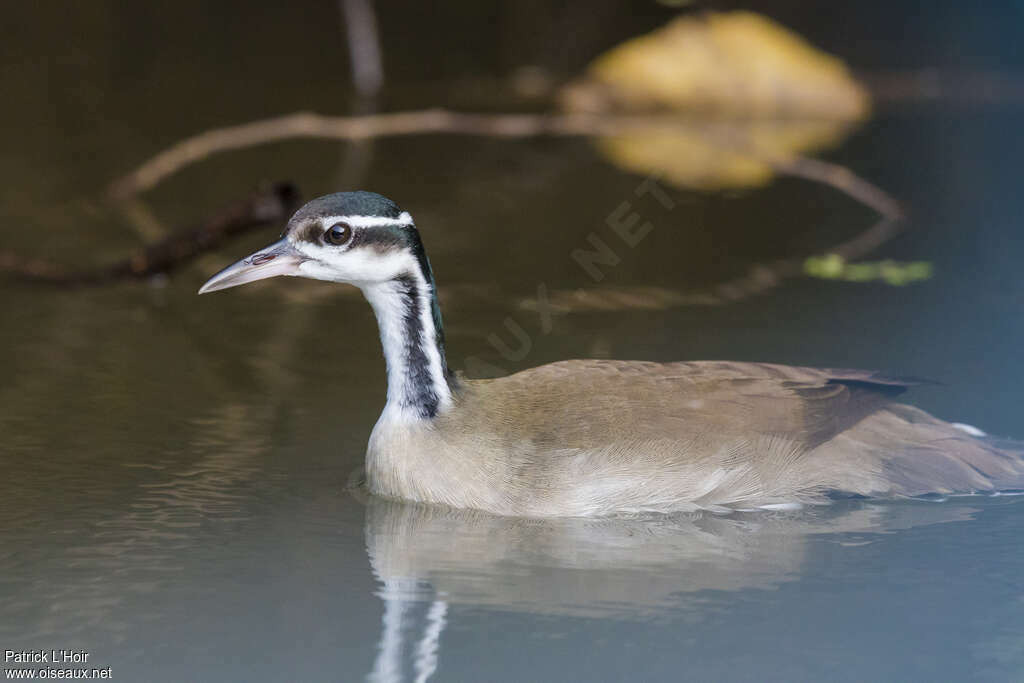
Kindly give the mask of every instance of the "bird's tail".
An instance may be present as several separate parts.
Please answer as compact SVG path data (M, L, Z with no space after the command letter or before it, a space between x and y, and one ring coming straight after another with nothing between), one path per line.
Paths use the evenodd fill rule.
M850 492L871 496L920 496L928 494L973 493L992 493L1024 490L1024 442L989 437L976 428L942 421L919 409L908 405L894 404L866 418L835 440L833 454L840 456L842 470L854 464L861 472Z

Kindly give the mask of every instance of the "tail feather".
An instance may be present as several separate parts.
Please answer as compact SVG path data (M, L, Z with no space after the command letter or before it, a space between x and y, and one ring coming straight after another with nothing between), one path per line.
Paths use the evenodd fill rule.
M835 466L850 473L842 487L845 492L871 496L919 496L932 493L980 493L1024 488L1024 442L975 436L955 425L938 419L919 409L896 403L868 417L829 443L828 455L837 459Z

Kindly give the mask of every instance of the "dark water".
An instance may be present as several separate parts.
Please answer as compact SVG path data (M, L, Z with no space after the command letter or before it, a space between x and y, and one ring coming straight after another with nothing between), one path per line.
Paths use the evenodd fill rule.
M323 283L276 281L197 299L195 290L214 270L273 238L271 229L242 239L162 282L73 290L0 284L0 467L0 649L83 649L116 680L494 680L1024 680L1024 513L1016 498L959 498L941 502L851 502L791 513L616 521L523 522L364 499L345 490L384 400L383 370L372 313L355 291ZM934 278L905 288L797 279L731 305L559 314L550 329L520 299L594 284L569 255L593 233L608 235L605 219L643 180L609 165L586 140L503 141L429 136L379 141L360 184L393 197L417 217L442 287L452 366L464 368L469 357L510 371L572 356L671 359L724 358L883 369L932 378L944 384L915 391L911 400L932 413L1024 439L1024 303L1020 120L1024 108L1011 102L965 105L940 102L889 103L829 157L872 179L911 207L908 229L871 256L932 262ZM299 109L345 112L347 67L332 3L303 10L224 5L215 12L185 3L158 10L100 1L78 8L20 6L3 20L4 155L0 159L0 245L80 266L118 259L143 240L139 221L100 200L106 182L178 137L209 127ZM671 190L675 209L638 205L656 229L607 274L606 284L684 289L707 287L746 273L751 265L824 249L870 226L872 213L825 187L785 178L764 189L723 195ZM530 22L504 6L405 18L449 35L445 52L418 36L404 47L386 27L391 106L414 107L467 100L465 82L487 83L522 61ZM295 142L224 155L187 170L145 196L143 209L169 228L197 219L265 179L295 179L309 196L338 188L348 148L332 142ZM533 47L561 69L669 15L665 8L598 3L613 27L565 50L543 30ZM951 11L922 22L925 39L956 38L974 67L1001 65L999 15L960 26ZM529 348L510 361L487 338L513 342L508 320L526 332ZM887 46L890 64L914 66L916 52ZM403 19L399 7L384 6L384 27ZM814 21L779 3L806 32ZM492 20L515 28L469 35ZM847 55L873 52L852 39ZM851 26L869 25L870 5ZM825 38L838 31L823 18Z

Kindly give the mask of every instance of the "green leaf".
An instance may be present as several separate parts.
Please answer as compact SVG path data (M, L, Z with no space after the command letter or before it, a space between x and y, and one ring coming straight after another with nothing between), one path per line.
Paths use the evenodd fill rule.
M842 257L836 254L826 255L809 257L804 264L804 273L812 277L853 282L863 282L880 281L893 286L902 286L912 283L930 279L934 273L932 263L923 261L909 262L899 262L891 260L872 262L846 263Z

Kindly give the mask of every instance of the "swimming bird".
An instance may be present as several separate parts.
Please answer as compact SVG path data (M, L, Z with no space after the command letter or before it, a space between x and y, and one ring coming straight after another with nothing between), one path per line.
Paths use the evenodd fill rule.
M994 442L974 428L942 421L917 408L893 400L915 382L862 370L795 367L763 363L718 361L664 363L615 360L572 360L552 363L495 379L469 379L450 371L446 359L443 326L432 269L413 218L385 196L361 191L331 194L309 202L291 217L280 240L219 272L201 287L200 294L275 276L295 276L351 284L361 289L377 316L386 368L387 402L371 433L366 455L366 480L369 491L382 496L525 517L586 516L674 511L779 508L822 501L832 494L874 497L903 497L933 493L980 492L1019 487L1024 483L1024 444Z

